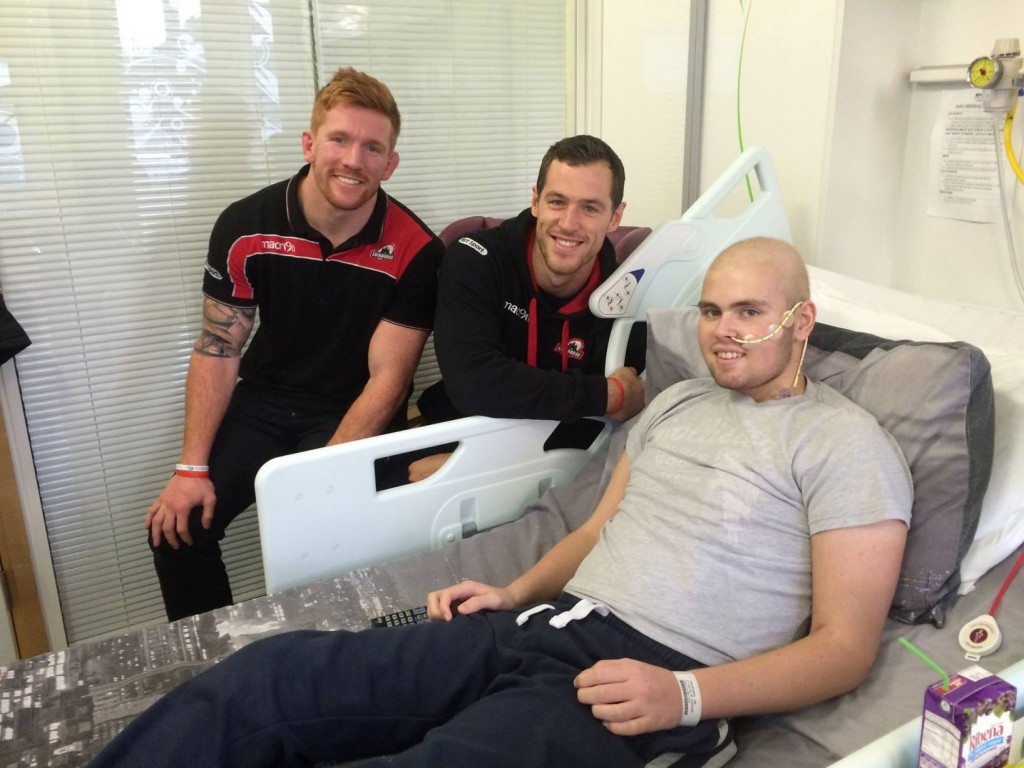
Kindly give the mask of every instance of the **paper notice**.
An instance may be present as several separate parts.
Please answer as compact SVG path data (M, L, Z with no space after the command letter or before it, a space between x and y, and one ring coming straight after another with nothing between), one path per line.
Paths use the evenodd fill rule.
M984 94L980 91L958 89L945 92L940 112L932 133L929 167L929 188L928 215L978 222L992 222L1001 220L999 182L997 176L997 161L994 127L998 115L984 111L982 102Z

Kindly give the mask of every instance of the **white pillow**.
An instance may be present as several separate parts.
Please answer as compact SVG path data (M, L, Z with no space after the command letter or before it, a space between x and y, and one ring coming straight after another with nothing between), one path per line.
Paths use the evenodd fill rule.
M957 340L928 325L893 314L866 307L845 295L818 281L811 281L811 296L818 310L817 318L820 322L846 329L868 333L887 339L929 342L949 342Z
M981 348L990 362L995 396L995 449L991 479L985 496L975 537L961 565L961 584L958 594L965 594L973 590L977 580L991 568L1010 555L1024 542L1024 426L1024 353L990 348Z

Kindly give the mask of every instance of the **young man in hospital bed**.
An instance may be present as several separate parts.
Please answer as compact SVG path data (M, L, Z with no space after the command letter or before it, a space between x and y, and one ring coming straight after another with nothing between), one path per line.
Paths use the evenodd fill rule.
M629 432L627 449L592 517L505 589L466 581L429 595L431 623L359 632L294 632L254 643L158 700L104 750L93 766L294 766L363 759L358 765L487 766L643 766L661 755L658 765L721 766L735 750L728 717L798 708L856 688L872 666L898 577L912 501L911 477L899 448L874 418L829 388L801 374L804 348L815 319L805 267L793 248L777 240L741 241L723 252L708 271L702 291L698 341L713 378L679 382L654 399Z

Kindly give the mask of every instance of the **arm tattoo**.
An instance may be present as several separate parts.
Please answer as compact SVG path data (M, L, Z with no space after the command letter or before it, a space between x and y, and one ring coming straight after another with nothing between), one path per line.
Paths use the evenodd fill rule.
M204 328L197 339L192 351L205 356L222 358L235 357L239 356L239 351L234 346L231 341L211 332Z
M234 307L206 298L203 305L203 327L192 350L196 353L212 357L239 357L253 325L256 312L255 308L242 308Z

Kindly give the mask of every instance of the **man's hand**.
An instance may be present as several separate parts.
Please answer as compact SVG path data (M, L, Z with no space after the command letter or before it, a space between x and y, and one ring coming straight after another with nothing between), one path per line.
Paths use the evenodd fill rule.
M641 411L644 407L645 383L639 378L635 369L631 367L620 367L607 378L616 380L621 387L621 399L619 395L619 387L612 381L608 382L609 391L608 416L617 422L623 422L631 418ZM614 413L610 410L615 407Z
M427 478L436 472L445 464L452 454L450 453L441 453L425 457L411 463L408 468L408 478L410 482L417 482Z
M175 474L168 482L160 496L147 510L144 527L149 529L154 547L159 547L162 539L175 549L179 549L182 541L189 546L193 543L188 527L190 512L195 506L202 506L203 510L201 521L204 528L209 529L211 525L216 497L212 482L207 478L192 478Z
M626 736L673 728L679 724L682 713L682 700L678 682L672 671L631 659L603 660L578 675L574 682L580 703L590 706L594 717L602 721L606 728L617 735Z
M507 610L517 607L510 592L504 588L499 588L468 580L441 590L432 592L428 595L427 602L428 615L430 619L450 621L455 613L464 615L484 610Z

